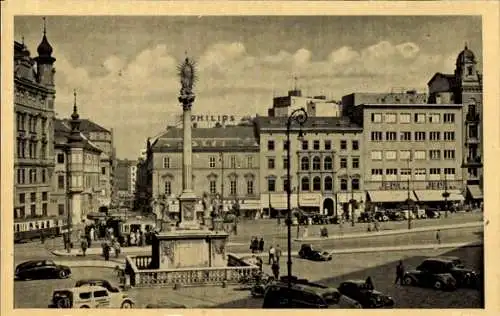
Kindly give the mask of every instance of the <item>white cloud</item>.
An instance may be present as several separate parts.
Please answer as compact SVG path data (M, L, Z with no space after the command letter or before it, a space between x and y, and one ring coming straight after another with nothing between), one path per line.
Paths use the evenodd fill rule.
M393 44L386 40L359 50L346 46L333 49L323 61L312 60L313 52L304 47L292 52L282 50L272 55L256 56L249 54L243 43L237 42L230 43L224 42L212 44L197 60L199 71L199 81L195 87L197 95L194 108L196 112L224 113L235 111L244 114L266 113L272 102L273 92L283 94L293 86L292 76L299 75L299 87L309 94L325 94L338 100L344 94L356 91L386 91L395 86L406 86L422 90L434 72L453 72L456 55L450 53L443 55L423 52L417 44L410 42ZM179 61L171 55L166 45L159 45L144 50L129 61L113 54L102 61L103 72L98 75L92 75L84 68L73 64L62 56L56 61L57 111L61 115L69 115L73 101L72 92L74 88L78 90L78 101L82 115L90 118L107 127L115 127L118 134L122 129L125 135L117 135L117 151L132 158L138 149L130 153L126 145L135 144L139 149L147 138L161 129L181 111L177 101L177 95L180 87L176 72ZM129 126L134 126L134 133L130 133Z

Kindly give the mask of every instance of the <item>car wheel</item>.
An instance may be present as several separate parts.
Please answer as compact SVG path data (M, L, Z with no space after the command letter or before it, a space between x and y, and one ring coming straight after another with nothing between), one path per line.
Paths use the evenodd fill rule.
M435 281L433 285L433 288L437 290L439 290L443 289L444 286L442 282L440 281Z
M83 305L85 306L81 306L80 308L89 308L89 306Z
M412 278L408 276L406 276L403 281L403 284L406 285L413 285L414 282Z
M64 270L60 270L62 271L59 271L58 275L60 279L63 279L67 278L69 274Z
M132 308L132 303L130 301L126 301L122 303L121 308L126 309Z

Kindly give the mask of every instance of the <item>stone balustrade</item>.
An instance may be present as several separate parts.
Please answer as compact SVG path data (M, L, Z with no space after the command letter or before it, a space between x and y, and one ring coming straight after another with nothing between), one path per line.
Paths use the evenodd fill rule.
M172 287L180 285L185 286L219 285L226 284L237 284L241 278L247 277L258 272L259 268L254 265L246 263L244 265L221 267L182 268L176 269L146 269L151 261L151 256L126 256L126 273L130 275L130 282L133 287ZM234 261L235 256L232 256Z

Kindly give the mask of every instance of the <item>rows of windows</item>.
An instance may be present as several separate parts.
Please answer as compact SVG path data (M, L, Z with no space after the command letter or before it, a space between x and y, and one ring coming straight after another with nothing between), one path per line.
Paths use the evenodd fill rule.
M455 123L455 113L445 113L441 115L440 113L414 113L413 115L410 113L383 113L371 113L371 122L376 123L434 123L432 124L441 123Z
M442 175L440 174L449 175L456 175L456 168L430 168L428 173L426 168L416 168L412 170L411 168L400 168L402 169L392 168L384 169L380 168L371 169L371 170L372 179L374 177L385 175L388 176L395 176L400 175L409 176L413 173L415 176L425 176L426 174L433 175Z
M333 170L333 161L332 157L328 156L323 158L323 160L318 156L316 156L311 159L308 157L302 157L300 160L300 170L305 171L313 169L317 171L322 170ZM267 157L267 169L276 169L276 157ZM360 169L360 157L352 157L351 162L351 168L356 169ZM348 168L348 157L340 157L340 168ZM288 159L284 156L282 165L285 170L288 166Z
M37 196L37 192L32 192L28 195L25 193L20 193L18 197L18 206L17 208L18 212L14 211L14 219L19 217L24 218L26 215L26 207L29 206L30 216L36 216ZM42 208L42 215L47 217L48 212L48 208L49 192L41 192Z
M311 143L307 140L303 140L301 144L301 150L321 150L321 144L320 140L313 140L311 147L310 145ZM323 140L323 150L332 150L332 140ZM273 151L276 149L275 140L268 140L267 147L268 151ZM348 150L348 140L340 140L339 146L340 150ZM359 140L352 140L351 145L351 150L359 150ZM287 150L287 142L283 140L283 150Z
M16 127L17 131L26 131L26 124L28 128L28 132L33 133L37 133L38 123L40 120L41 133L46 133L47 122L47 118L43 117L41 117L39 121L39 115L32 115L25 113L17 112L16 115Z
M400 131L399 133L395 131L386 131L385 133L381 131L372 131L370 136L372 141L410 141L424 141L428 140L433 141L455 141L455 131L444 131L446 132L434 131L427 132L423 131L416 131L412 133L411 131Z
M245 179L246 185L246 195L254 195L255 193L255 187L254 180L252 179ZM232 195L237 195L239 194L237 190L238 188L237 183L237 179L230 179L229 184L229 194ZM172 193L172 184L171 180L167 180L164 184L164 194L169 197ZM210 194L214 194L218 193L217 186L217 181L213 179L209 181L209 186L208 191L209 189Z
M323 182L319 176L312 177L312 182L308 176L303 176L305 177L301 177L300 184L300 191L310 192L311 190L316 192L323 191L333 191L334 186L333 179L331 176L324 177ZM269 177L267 180L268 192L278 192L277 183L277 179L274 177ZM360 179L356 178L351 178L351 190L360 190ZM348 191L348 178L340 178L340 191ZM285 177L282 184L283 184L282 191L287 193L288 181Z
M230 165L229 168L234 168L232 169L245 167L249 169L253 168L255 164L254 163L254 157L252 156L246 156L244 159L245 163L246 161L246 166L242 166L237 156L233 155L232 154L229 158ZM214 168L219 167L220 169L222 162L222 157L220 156L209 156L209 168ZM172 168L171 160L170 157L164 157L163 160L163 168L167 169ZM216 163L219 162L219 164Z
M40 171L36 168L20 168L18 169L17 170L16 178L16 183L19 184L43 184L47 182L48 181L47 174L47 170L43 167Z
M443 159L448 160L454 160L456 157L454 149L449 149L443 150L437 149L427 150L413 150L413 158L411 150L391 150L381 151L377 150L371 151L371 160L383 160L385 157L385 160L398 160L398 152L399 154L399 160L408 160L412 159L419 160L439 160Z
M46 143L41 143L40 147L37 141L28 140L23 138L18 138L16 142L16 146L17 158L27 158L34 159L38 158L45 159L47 158L47 148L48 148Z

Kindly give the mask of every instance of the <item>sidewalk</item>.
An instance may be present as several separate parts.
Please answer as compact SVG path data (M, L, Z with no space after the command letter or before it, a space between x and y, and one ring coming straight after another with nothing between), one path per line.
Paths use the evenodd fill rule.
M399 251L414 250L437 249L455 248L466 247L477 247L483 245L483 241L479 241L475 242L450 243L434 244L418 244L399 246L375 247L342 249L324 250L332 254L339 254L362 253L376 252ZM253 256L258 254L247 253L230 253L236 257ZM292 251L292 256L298 256L298 251ZM282 253L282 257L289 255L286 251ZM261 254L261 256L267 257L267 254Z
M440 230L447 230L461 228L478 227L483 226L483 222L478 221L468 223L434 226L416 227L409 230L407 228L403 229L387 230L376 232L372 232L356 233L337 235L331 235L328 237L324 237L314 236L302 238L296 238L292 240L301 242L308 241L316 241L325 240L344 239L361 238L383 236L403 234L420 232Z

